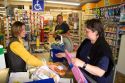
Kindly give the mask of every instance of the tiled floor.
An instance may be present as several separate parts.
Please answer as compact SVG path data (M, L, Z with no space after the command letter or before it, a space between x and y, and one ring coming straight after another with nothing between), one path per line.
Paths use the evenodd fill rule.
M116 74L115 83L125 83L125 75L118 72Z

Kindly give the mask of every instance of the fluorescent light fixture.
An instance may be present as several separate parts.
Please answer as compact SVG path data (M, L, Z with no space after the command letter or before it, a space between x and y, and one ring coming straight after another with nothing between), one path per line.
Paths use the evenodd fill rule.
M56 9L50 9L50 11L56 12L60 11L58 12L72 12L72 10L68 10Z
M6 13L6 11L0 11L0 13Z
M61 1L48 0L44 0L44 2L48 3L52 3L55 4L53 3L58 4L70 5L75 6L80 6L80 3L74 2ZM13 0L16 1L25 1L23 2L27 1L31 2L33 0Z
M6 8L4 7L0 7L1 8Z
M46 1L44 2L50 3L61 4L70 5L79 6L81 4L79 3L72 2L68 2L56 1Z

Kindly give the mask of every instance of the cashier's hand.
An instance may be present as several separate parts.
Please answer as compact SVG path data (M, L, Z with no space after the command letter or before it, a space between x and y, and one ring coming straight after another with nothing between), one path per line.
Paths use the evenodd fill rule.
M65 53L57 53L56 56L57 57L59 58L66 57Z
M86 63L85 62L77 58L72 58L71 60L73 64L74 65L78 67L84 67L82 66Z

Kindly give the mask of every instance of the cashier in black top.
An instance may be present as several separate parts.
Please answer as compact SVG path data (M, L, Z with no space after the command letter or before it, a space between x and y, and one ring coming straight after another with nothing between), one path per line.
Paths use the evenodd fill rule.
M112 56L112 52L110 48L110 47L106 41L104 37L104 33L103 26L100 20L98 19L90 19L92 20L87 20L85 23L86 27L85 28L87 38L83 41L77 51L76 58L72 58L72 61L73 65L80 67L80 69L84 72L89 76L94 79L97 83L112 83L112 72L111 74L114 64ZM63 53L59 53L58 52L57 57L65 57L65 54Z

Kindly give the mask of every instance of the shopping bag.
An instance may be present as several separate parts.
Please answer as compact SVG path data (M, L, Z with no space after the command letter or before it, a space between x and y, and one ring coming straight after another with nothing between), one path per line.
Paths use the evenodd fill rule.
M48 66L41 66L40 68L36 69L35 73L34 71L31 77L33 80L47 80L45 79L53 78L54 82L57 83L58 83L60 78L58 74L50 69ZM44 82L47 83L49 82ZM52 83L53 83L53 82L52 81Z
M83 74L78 67L72 65L71 60L72 56L73 55L68 52L66 51L65 50L66 58L69 64L73 74L77 82L78 83L88 83L86 79Z
M53 62L63 62L65 58L60 58L56 57L57 52L58 53L62 53L65 52L58 49L51 49L50 52L51 58Z

